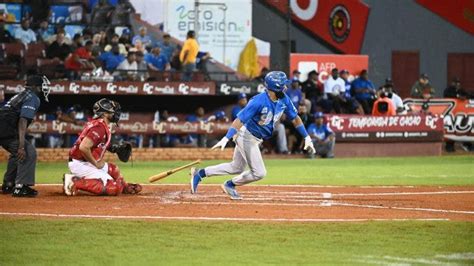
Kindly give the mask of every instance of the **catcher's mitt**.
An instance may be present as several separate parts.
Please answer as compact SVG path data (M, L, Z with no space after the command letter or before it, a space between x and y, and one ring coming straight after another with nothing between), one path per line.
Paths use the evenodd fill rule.
M109 151L113 153L116 153L120 161L124 162L128 162L132 152L132 146L130 142L124 142L120 144L115 144L111 145Z

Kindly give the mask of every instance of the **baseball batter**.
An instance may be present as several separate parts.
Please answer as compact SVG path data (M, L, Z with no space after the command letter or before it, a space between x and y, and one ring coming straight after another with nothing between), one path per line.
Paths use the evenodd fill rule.
M311 153L316 153L312 141L305 128L300 117L297 115L297 111L290 99L285 93L285 91L289 82L285 73L280 71L274 71L266 74L264 83L266 87L265 91L253 97L245 108L240 111L231 126L226 135L215 145L211 149L221 148L222 151L230 139L233 139L236 144L233 157L233 161L229 163L225 163L200 169L191 168L191 193L197 193L198 184L206 177L220 175L238 175L233 178L225 182L222 186L223 191L229 195L232 200L239 200L243 198L237 192L236 187L260 180L266 175L266 170L259 147L263 140L270 138L273 132L275 123L280 120L283 113L290 119L298 132L305 139L304 149Z
M121 175L118 167L112 163L106 163L104 160L104 155L107 150L119 153L121 149L132 149L124 146L111 145L111 133L109 127L113 123L117 123L120 118L120 105L116 102L104 98L95 103L93 107L94 116L92 121L88 122L69 153L69 162L68 164L71 174L65 174L63 182L64 192L67 196L74 196L79 191L83 191L98 195L105 195L116 196L122 193L131 194L135 194L141 191L141 186L137 184L127 184Z

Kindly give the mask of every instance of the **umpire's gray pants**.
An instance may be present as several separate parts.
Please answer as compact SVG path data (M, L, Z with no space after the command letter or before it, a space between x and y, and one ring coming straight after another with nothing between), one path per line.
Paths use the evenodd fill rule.
M0 146L2 147L10 153L6 172L4 176L3 184L5 184L8 186L12 186L16 184L31 185L35 185L35 172L36 162L37 156L35 147L27 140L25 140L25 144L26 158L22 162L18 162L17 157L17 153L19 144L19 140L16 138L11 139L0 139Z
M207 167L204 170L207 176L239 174L232 179L233 183L238 186L243 185L260 180L266 175L266 170L259 147L262 141L254 136L248 131L245 129L240 131L235 141L236 145L232 162L228 163L223 163L218 165ZM247 165L249 170L245 171Z

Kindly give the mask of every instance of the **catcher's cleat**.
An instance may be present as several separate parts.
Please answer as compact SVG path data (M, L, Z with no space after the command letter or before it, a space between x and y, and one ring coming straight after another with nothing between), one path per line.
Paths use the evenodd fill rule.
M137 194L141 192L142 190L142 186L139 184L128 183L124 188L122 193L125 194Z
M68 196L72 196L76 195L77 191L76 189L73 181L74 175L70 174L64 174L63 181L63 192Z
M239 194L235 188L235 186L230 179L229 181L227 181L223 184L221 186L222 190L223 188L224 193L228 194L232 200L242 200L242 198Z
M199 173L199 169L192 167L190 170L191 179L190 182L191 190L191 194L196 194L197 192L197 188L202 179L202 178Z

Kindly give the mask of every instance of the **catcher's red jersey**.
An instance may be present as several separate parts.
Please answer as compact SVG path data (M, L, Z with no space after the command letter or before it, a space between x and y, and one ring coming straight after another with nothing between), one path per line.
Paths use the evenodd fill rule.
M85 137L87 137L92 140L94 144L92 148L92 154L94 158L98 161L102 159L105 152L110 143L111 137L111 133L108 127L105 122L101 119L96 119L87 123L77 140L69 152L69 156L73 159L84 161L86 161L82 153L79 149L80 144Z

